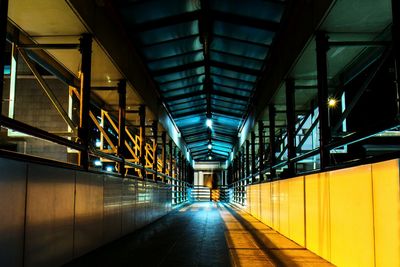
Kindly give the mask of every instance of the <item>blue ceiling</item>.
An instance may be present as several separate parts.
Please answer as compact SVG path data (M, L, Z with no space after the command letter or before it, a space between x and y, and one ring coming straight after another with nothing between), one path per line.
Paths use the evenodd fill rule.
M158 87L164 102L187 144L191 154L195 160L207 160L211 156L213 160L226 160L237 138L238 132L249 110L256 87L257 81L260 77L271 46L279 26L286 5L286 1L272 0L220 0L216 1L202 0L171 0L167 1L155 0L114 0L121 15L125 28L141 54L148 69ZM206 125L207 117L212 118L213 124L210 130ZM209 143L213 144L211 150L207 147Z

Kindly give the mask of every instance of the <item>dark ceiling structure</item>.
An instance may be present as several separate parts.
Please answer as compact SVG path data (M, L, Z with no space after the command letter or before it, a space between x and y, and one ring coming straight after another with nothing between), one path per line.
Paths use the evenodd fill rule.
M163 102L170 113L187 145L194 160L226 160L235 144L240 129L248 114L259 78L268 59L270 48L278 31L288 1L270 0L254 0L250 1L230 0L211 1L205 0L173 0L169 1L153 0L147 1L119 0L114 2L115 8L119 11L125 29L141 54L150 74L157 85ZM213 123L211 127L206 123L208 119Z

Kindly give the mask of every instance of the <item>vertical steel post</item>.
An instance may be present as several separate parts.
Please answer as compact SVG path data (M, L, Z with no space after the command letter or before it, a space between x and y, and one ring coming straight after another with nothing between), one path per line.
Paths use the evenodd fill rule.
M91 83L91 68L92 46L92 36L89 34L83 34L80 40L80 52L82 56L81 61L81 72L82 78L80 96L80 123L79 128L78 135L80 142L85 146L85 151L81 151L80 156L80 166L87 170L89 166L89 156L88 152L89 148L89 117L90 105Z
M252 131L251 134L251 165L252 179L252 183L254 182L256 174L256 156L255 145L256 137L254 131Z
M2 113L3 92L4 88L4 72L5 52L7 31L8 11L8 0L0 0L0 72L1 70L0 77L0 116Z
M276 170L273 168L276 164L276 157L275 153L276 147L275 125L276 110L275 109L274 105L270 104L272 105L269 105L269 133L270 153L270 175L271 179L274 179L276 175Z
M322 170L326 168L329 164L330 157L329 150L324 147L329 143L330 139L330 130L328 126L328 107L327 103L328 95L328 89L327 66L327 52L329 49L328 38L324 32L318 32L316 36L316 52L317 60L318 100L319 117L320 139L320 169Z
M293 79L288 79L286 82L286 110L287 124L286 128L287 132L287 147L288 163L287 161L288 167L288 176L291 177L295 175L295 164L290 160L296 157L295 138L295 120L296 122L295 115L295 85Z
M250 173L250 141L248 140L246 140L246 168L246 177L249 177Z
M154 147L153 154L153 169L155 172L155 174L153 174L153 180L156 181L157 181L158 171L158 122L159 121L155 120L152 125L153 136L154 140L154 144L153 149Z
M243 177L242 176L242 154L240 150L238 153L238 165L239 179L240 181Z
M126 130L125 132L126 124L126 82L125 80L121 80L118 84L119 106L119 114L118 119L119 123L118 125L119 129L118 142L118 156L122 158L124 161L125 154L125 150ZM119 172L123 177L125 174L125 162L121 162L123 163L119 163Z
M162 142L162 173L165 174L166 172L167 159L167 155L166 138L166 133L167 132L163 131L161 136Z
M260 120L258 123L258 131L259 139L258 137L259 147L259 178L260 182L264 180L263 177L262 173L264 169L264 129L264 125L262 121Z
M395 64L395 81L397 101L396 102L397 112L397 116L400 116L400 46L400 2L397 0L392 0L392 21L393 19L392 28L392 36L394 60Z
M169 140L169 145L168 143L169 147L169 176L172 177L173 177L173 147L172 140Z
M139 108L140 129L140 155L139 162L140 160L140 165L142 165L141 174L143 179L146 178L146 172L144 168L145 168L146 164L146 124L145 126L146 118L146 110L144 105L141 105Z

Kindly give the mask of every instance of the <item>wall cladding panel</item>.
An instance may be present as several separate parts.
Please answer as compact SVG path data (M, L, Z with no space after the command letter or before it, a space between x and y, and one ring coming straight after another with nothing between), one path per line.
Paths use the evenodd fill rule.
M0 179L0 212L1 216L0 225L0 266L22 266L23 256L23 249L25 210L26 184L27 164L22 162L0 158L0 165L1 172Z
M103 243L109 242L121 237L122 211L121 213L122 193L122 185L123 179L109 175L104 175L104 186L103 190L104 204L103 237Z
M103 236L103 181L102 177L96 174L78 171L76 174L76 185L75 208L75 227L74 250L74 256L77 257L86 253L94 249L102 244Z
M137 228L141 228L142 227L146 224L145 220L146 208L146 192L145 181L141 180L138 180L137 183L136 207L135 210L135 224Z
M38 266L42 267L49 266L58 266L73 258L74 197L75 181L75 171L65 169L33 164L28 164L28 181L26 225L25 260L25 266Z
M136 184L135 180L127 178L126 177L123 181L123 185L122 192L123 192L122 199L122 234L124 235L134 231L135 229L135 221L136 195Z

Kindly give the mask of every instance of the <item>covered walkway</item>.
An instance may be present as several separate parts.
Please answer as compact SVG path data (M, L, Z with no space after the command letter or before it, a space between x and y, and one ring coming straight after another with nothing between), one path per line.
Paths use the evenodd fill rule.
M233 205L210 202L200 202L184 206L137 232L96 250L65 265L65 267L104 266L220 266L334 266L273 230L250 215L238 209Z

